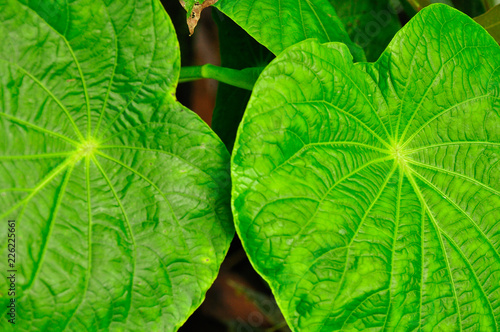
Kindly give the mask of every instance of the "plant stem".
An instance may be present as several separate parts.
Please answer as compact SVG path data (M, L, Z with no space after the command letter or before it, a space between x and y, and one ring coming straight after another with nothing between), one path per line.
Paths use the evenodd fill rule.
M242 70L238 70L207 64L200 66L182 67L181 69L179 82L182 83L206 78L210 79L214 79L227 84L247 90L252 90L255 83L259 75L262 71L264 67L259 67L247 68Z

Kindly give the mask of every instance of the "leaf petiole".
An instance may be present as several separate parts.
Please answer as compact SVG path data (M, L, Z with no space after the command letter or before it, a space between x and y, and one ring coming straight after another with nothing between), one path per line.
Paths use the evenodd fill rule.
M252 90L255 83L258 77L264 68L262 67L256 67L246 68L242 70L238 70L229 68L221 67L209 64L204 64L206 65L198 66L182 67L180 74L179 83L183 83L206 78L210 79L214 79L227 84L247 90Z

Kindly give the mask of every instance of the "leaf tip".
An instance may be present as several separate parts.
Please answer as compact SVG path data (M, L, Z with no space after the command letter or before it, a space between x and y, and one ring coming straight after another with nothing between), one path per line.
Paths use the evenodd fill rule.
M201 16L201 12L206 8L218 2L218 0L206 0L201 3L199 1L195 1L193 6L188 6L184 0L180 0L181 5L184 7L189 14L187 18L187 23L189 31L189 36L192 36L196 27Z

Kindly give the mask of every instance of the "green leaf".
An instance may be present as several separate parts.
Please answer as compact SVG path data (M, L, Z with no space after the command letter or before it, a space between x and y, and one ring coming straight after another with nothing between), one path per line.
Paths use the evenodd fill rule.
M213 16L218 28L220 45L221 65L225 67L242 70L251 67L265 67L274 57L274 55L252 38L241 28L229 18L216 9L213 9ZM218 135L225 144L229 151L232 151L237 129L244 113L252 91L240 89L227 84L219 83L217 95L216 105L213 112L212 124L212 128Z
M238 133L232 160L233 208L237 230L254 267L268 281L289 324L296 331L463 331L497 331L500 326L500 92L500 48L485 30L464 14L445 5L432 5L423 10L400 31L376 63L353 64L348 49L340 43L320 44L314 41L305 41L286 50L266 68L257 82Z
M201 303L208 288L215 278L233 235L229 214L229 156L223 144L202 120L175 100L175 90L180 66L179 47L172 24L159 1L27 1L7 0L0 3L0 217L5 227L0 227L4 260L0 260L0 300L1 312L0 331L10 331L15 326L7 322L7 305L11 297L7 293L7 219L16 219L16 331L175 331Z
M478 23L481 24L496 41L500 44L500 4L499 4L484 14L473 19Z
M335 11L327 0L257 0L253 1L241 0L220 0L214 6L228 16L245 30L250 35L276 55L280 53L286 48L306 39L313 38L317 39L321 42L342 42L347 44L355 59L359 61L365 60L365 56L362 50L351 41Z
M369 61L376 61L380 55L401 27L397 12L390 4L388 0L360 0L356 1L330 0L330 2L334 7L339 17L343 23L352 41L364 48L366 56Z

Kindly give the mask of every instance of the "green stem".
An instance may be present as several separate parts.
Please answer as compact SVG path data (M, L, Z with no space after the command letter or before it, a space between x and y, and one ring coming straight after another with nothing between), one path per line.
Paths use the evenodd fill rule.
M206 78L207 79L214 79L227 84L247 90L252 90L255 83L258 77L262 71L264 67L259 67L247 68L242 70L238 70L207 64L200 66L184 67L181 68L179 83L183 83Z

